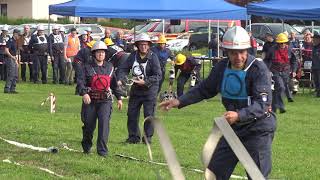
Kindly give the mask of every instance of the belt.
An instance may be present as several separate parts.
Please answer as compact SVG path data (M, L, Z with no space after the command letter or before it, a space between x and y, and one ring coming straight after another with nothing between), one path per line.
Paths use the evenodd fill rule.
M88 91L90 92L88 93L91 99L94 100L105 100L112 99L112 93L109 91L104 91L90 90L92 91Z

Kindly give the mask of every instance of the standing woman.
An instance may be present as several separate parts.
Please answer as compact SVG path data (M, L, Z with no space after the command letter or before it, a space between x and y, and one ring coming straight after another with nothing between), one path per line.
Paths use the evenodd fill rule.
M91 50L93 54L93 62L89 64L83 66L81 76L78 80L78 85L80 89L80 94L83 98L82 110L81 114L83 125L82 129L83 131L83 137L82 142L83 152L87 154L89 153L92 146L92 141L93 135L96 125L97 117L98 119L98 127L97 150L98 155L105 157L108 153L108 149L106 144L108 140L109 130L109 124L111 116L112 110L112 92L118 100L118 109L121 110L122 108L122 103L121 96L118 89L116 77L114 72L114 68L111 63L105 61L107 45L100 41L96 42Z

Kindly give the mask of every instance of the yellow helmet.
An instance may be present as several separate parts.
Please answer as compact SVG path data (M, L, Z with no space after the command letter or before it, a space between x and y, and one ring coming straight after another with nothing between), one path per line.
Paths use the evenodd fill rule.
M181 64L185 63L186 59L187 59L185 55L181 54L178 54L175 59L175 64L178 65L183 65Z
M105 38L104 43L108 46L110 46L114 44L114 42L109 38Z
M89 42L87 42L87 46L91 48L93 47L93 46L96 42L97 41L93 40Z
M163 35L160 35L157 43L160 44L166 44L167 42L165 35L161 34Z
M288 40L288 37L285 33L281 33L277 35L276 39L276 43L286 43L290 40Z

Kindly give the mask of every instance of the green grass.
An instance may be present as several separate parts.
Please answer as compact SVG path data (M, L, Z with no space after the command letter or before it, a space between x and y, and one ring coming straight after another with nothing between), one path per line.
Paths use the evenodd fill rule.
M111 131L108 146L110 155L106 158L102 158L97 155L94 146L92 155L85 155L60 149L58 154L42 153L16 147L0 140L0 179L56 179L57 177L37 169L34 167L44 167L62 175L67 179L156 179L157 170L164 179L170 179L170 173L166 167L122 159L114 155L120 153L147 160L148 156L146 146L142 144L134 145L128 145L123 143L127 136L126 119L127 100L125 100L123 111L116 110L115 103L111 123ZM18 95L11 95L0 93L0 136L7 139L43 147L58 146L65 142L72 148L81 150L80 140L82 136L80 115L81 97L74 95L74 87L70 86L46 84L48 85L25 83L19 83L17 87ZM318 142L320 138L319 131L319 100L306 93L296 95L294 103L287 104L287 113L278 115L278 126L273 145L273 163L272 178L291 179L319 179L320 173L318 163L320 159L319 152L320 146ZM165 125L174 146L181 165L190 168L202 168L200 160L200 153L212 126L212 118L221 115L224 111L218 96L214 98L180 110L174 110L168 113L157 111L157 116L164 120ZM41 107L40 104L50 92L54 92L57 98L57 109L55 114L50 114L48 105ZM152 146L154 161L165 162L157 137L155 135ZM203 179L202 174L184 170L187 179ZM20 167L10 164L3 163L2 160L7 159L21 163L25 166ZM243 168L239 165L233 174L245 175ZM95 131L94 144L96 140L96 133ZM5 86L2 81L0 87Z

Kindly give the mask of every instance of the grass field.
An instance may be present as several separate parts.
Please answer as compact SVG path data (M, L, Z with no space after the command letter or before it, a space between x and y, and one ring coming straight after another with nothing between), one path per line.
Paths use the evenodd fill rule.
M62 175L67 179L156 179L158 172L163 179L170 179L169 171L166 167L128 160L119 158L114 155L120 153L148 160L147 148L144 144L130 145L123 143L127 136L126 119L127 100L124 100L124 110L119 111L114 107L111 123L111 132L108 145L109 149L109 155L106 159L97 156L94 145L92 154L86 155L61 149L58 154L41 153L27 149L19 148L0 140L0 179L56 179L57 177L37 169L36 167L44 167ZM71 148L81 150L80 140L82 136L80 116L81 97L74 95L74 87L62 85L21 83L17 87L18 94L6 94L0 93L0 136L7 139L43 147L58 146L66 142ZM296 95L294 103L287 104L287 113L278 115L278 126L273 145L273 167L271 178L280 179L320 179L320 169L318 163L320 159L319 151L320 127L320 113L319 109L320 99L316 99L307 93ZM180 162L184 167L201 169L200 153L212 126L212 118L221 115L224 111L218 96L214 98L180 110L174 110L168 113L157 111L157 116L164 120L165 125L176 151ZM48 104L41 108L40 103L47 97L50 92L54 92L57 98L57 109L55 114L50 114ZM155 135L152 146L154 161L165 162L157 137ZM184 170L187 179L203 179L202 174L190 171ZM16 166L12 164L3 163L4 158L18 162L25 166ZM245 176L245 172L239 165L233 174ZM5 86L2 81L0 87ZM94 144L96 139L95 133Z

